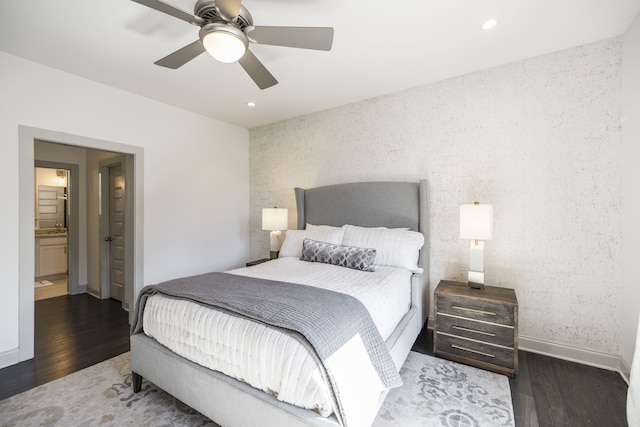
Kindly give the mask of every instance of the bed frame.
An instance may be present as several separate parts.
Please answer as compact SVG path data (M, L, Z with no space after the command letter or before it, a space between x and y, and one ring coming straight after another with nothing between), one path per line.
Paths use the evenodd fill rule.
M429 290L427 281L428 249L427 182L423 180L417 182L370 182L341 184L310 189L295 188L298 217L298 229L304 229L307 223L339 226L349 224L367 227L385 226L391 228L408 227L425 235L425 245L420 255L419 264L426 272L412 276L412 306L386 342L396 366L401 367L427 318L429 307ZM177 355L144 334L140 333L131 336L131 367L134 379L134 391L139 391L143 377L220 425L226 427L250 427L258 424L267 427L340 426L335 416L324 418L315 412L281 402L274 397L223 374L200 366Z

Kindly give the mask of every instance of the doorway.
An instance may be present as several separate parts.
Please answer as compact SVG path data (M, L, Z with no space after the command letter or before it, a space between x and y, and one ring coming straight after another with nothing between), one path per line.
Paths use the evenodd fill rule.
M127 179L125 173L127 161L127 156L119 155L99 162L100 200L99 214L100 218L101 254L101 292L102 298L111 298L121 302L124 309L129 309L131 302L126 293L126 278L129 273L128 250L126 240L130 217L128 209L128 200Z
M112 153L123 153L126 159L125 175L129 184L128 205L132 220L125 237L127 246L131 249L129 255L131 261L126 272L130 284L127 288L125 298L131 301L143 286L143 225L142 221L143 185L143 149L139 147L19 125L19 215L20 219L19 230L20 245L19 250L19 341L17 350L5 357L11 364L34 358L34 292L35 262L35 200L33 193L35 184L34 179L35 147L36 141L43 141L64 147L80 149L108 151ZM98 229L96 217L95 228L88 226L89 215L75 215L70 218L69 236L69 245L78 244L78 252L86 258L89 251L88 243L91 239L89 231ZM79 186L68 189L72 197L70 211L73 216L74 206L80 198L73 196L74 188L77 192ZM69 265L69 283L72 283L74 269L70 258ZM82 228L73 226L73 222L79 217L83 218ZM84 269L83 286L88 262L84 260L78 265ZM89 178L88 171L75 169L77 174ZM72 164L70 181L81 182L73 178L74 168ZM87 198L86 188L78 193ZM133 317L133 310L129 310L129 319ZM75 253L70 247L70 257ZM84 203L82 209L87 209Z
M34 241L36 259L34 265L35 270L34 277L40 280L48 280L54 282L59 279L66 278L66 293L73 295L86 292L86 286L80 285L80 266L79 255L80 251L79 236L79 203L80 197L78 184L80 181L79 164L59 161L41 160L34 160L33 164L35 168L34 176L36 193L41 193L37 187L40 182L37 177L38 169L54 171L58 181L58 171L66 171L63 194L59 197L67 197L62 204L58 198L60 190L57 191L55 196L58 201L57 210L63 209L63 215L40 214L40 194L35 194L34 203L38 203L33 224L35 236ZM51 235L46 238L46 243L41 237L40 242L51 244L46 247L38 247L37 236L37 230L58 232L65 232ZM63 269L58 265L66 261L65 277L61 276ZM53 209L47 209L50 203L45 202L43 207L45 212L51 212ZM38 292L46 295L49 289L45 288ZM44 183L51 184L56 182L45 181ZM51 262L48 266L44 265L47 261ZM50 194L49 200L54 197ZM63 234L67 239L62 238ZM45 185L45 194L47 189Z
M63 167L50 168L35 166L35 186L34 190L36 207L35 212L35 268L34 289L36 301L69 294L68 270L69 266L69 247L68 243L69 221L70 214L68 204L69 200L68 189L71 184L69 170Z

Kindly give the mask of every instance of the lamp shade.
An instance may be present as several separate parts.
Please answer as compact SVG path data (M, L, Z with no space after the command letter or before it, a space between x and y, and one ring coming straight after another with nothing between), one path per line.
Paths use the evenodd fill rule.
M262 230L273 231L277 231L286 230L288 225L288 209L284 208L262 208Z
M492 205L475 203L476 204L465 204L460 206L460 238L472 240L491 240L493 229L493 209Z

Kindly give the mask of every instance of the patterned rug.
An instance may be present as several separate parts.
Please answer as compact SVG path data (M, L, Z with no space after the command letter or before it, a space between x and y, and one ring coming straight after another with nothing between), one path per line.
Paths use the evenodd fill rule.
M133 394L128 352L116 357L7 399L0 401L0 426L207 426L216 427L217 425L147 381L143 382L141 393ZM411 352L401 371L404 386L391 390L374 423L374 427L409 427L436 426L453 427L514 426L514 419L508 377L422 354Z

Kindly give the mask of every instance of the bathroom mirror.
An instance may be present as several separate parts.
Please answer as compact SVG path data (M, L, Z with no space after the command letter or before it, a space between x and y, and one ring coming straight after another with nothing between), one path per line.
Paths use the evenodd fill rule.
M67 228L66 213L66 199L67 201L66 187L49 186L45 185L38 185L38 206L39 228L55 228L58 223L64 228Z
M63 169L44 167L35 167L35 222L35 229L42 229L67 228L68 206L68 171Z

